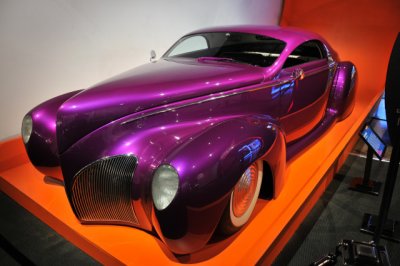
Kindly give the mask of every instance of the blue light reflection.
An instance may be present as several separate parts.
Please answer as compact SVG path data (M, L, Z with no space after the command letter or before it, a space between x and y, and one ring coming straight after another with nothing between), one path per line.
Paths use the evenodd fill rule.
M251 163L252 162L256 159L257 159L258 152L260 151L262 146L262 142L258 139L255 139L247 145L245 145L241 148L239 150L240 153L244 153L243 160L245 162Z
M293 80L292 82L286 83L282 85L273 87L271 90L272 99L275 99L282 95L291 94L293 90L295 83Z

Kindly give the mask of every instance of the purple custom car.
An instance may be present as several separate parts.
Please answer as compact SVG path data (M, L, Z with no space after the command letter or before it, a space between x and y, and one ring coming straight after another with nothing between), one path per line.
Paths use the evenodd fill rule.
M215 231L234 233L249 220L258 197L272 199L278 196L284 185L286 163L319 136L336 121L346 118L353 109L355 90L355 66L349 62L338 62L332 50L320 36L309 32L288 28L257 26L242 26L203 29L186 35L173 45L160 60L145 64L85 90L72 92L52 99L34 108L23 118L22 133L27 152L34 166L44 174L63 180L69 201L76 216L83 224L112 224L132 226L157 234L172 252L179 254L191 253L204 247Z

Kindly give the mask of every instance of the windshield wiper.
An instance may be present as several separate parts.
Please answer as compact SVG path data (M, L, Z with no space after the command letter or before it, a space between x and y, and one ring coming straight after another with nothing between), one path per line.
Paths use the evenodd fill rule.
M228 62L237 63L246 64L250 64L248 63L236 60L232 58L220 57L199 57L197 60L201 62L206 61L213 61Z

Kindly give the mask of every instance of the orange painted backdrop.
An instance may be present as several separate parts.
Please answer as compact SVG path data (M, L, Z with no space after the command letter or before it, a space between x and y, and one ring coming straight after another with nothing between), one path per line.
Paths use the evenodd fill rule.
M373 94L384 89L385 80L389 56L398 32L400 31L400 0L300 0L285 0L281 20L281 25L298 27L310 30L320 34L328 41L338 54L341 60L350 60L355 64L358 70L359 78L358 95L360 100L367 98L360 95Z

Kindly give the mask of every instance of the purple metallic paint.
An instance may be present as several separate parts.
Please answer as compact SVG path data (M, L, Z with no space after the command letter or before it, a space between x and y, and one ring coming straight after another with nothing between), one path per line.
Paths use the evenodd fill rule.
M331 92L330 108L337 110L338 121L345 119L352 111L354 107L355 87L357 79L357 75L356 70L354 66L351 62L339 62L337 69L337 74L335 79L333 88L334 88Z
M143 65L93 87L88 89L63 103L58 113L59 127L57 131L59 135L59 147L62 152L82 137L103 125L118 118L147 109L166 104L241 87L260 83L264 80L263 69L243 64L216 63L204 63L191 60L178 59L174 60L169 59Z
M31 110L28 114L31 115L33 123L33 130L29 141L29 145L26 145L26 149L29 157L33 165L40 171L44 171L53 175L59 171L51 168L57 168L59 165L59 154L57 146L56 131L56 117L57 111L61 104L74 95L81 91L73 91L53 98L43 103ZM62 176L54 176L59 179L62 179Z
M201 61L194 59L163 59L134 69L79 93L75 92L58 97L40 105L28 113L33 117L33 133L26 147L33 164L45 174L50 174L40 166L60 166L67 192L71 189L76 173L86 166L100 159L112 156L128 154L136 156L138 163L132 179L132 204L142 229L151 231L153 227L164 242L174 253L191 253L203 247L211 237L229 201L230 193L245 169L256 160L263 159L272 173L274 197L278 196L284 184L286 160L291 159L324 132L338 119L342 119L351 112L354 95L355 67L350 63L339 63L322 60L302 64L306 76L302 80L291 77L292 72L296 67L281 70L285 60L298 45L308 40L319 40L325 44L329 55L333 52L318 35L289 28L249 26L206 29L198 32L245 32L265 35L285 41L287 45L272 67L264 68L227 62ZM150 189L153 173L160 164L170 164L178 171L180 180L178 193L170 205L162 211L153 208ZM258 147L253 150L248 148L252 145ZM300 127L308 130L299 131Z

